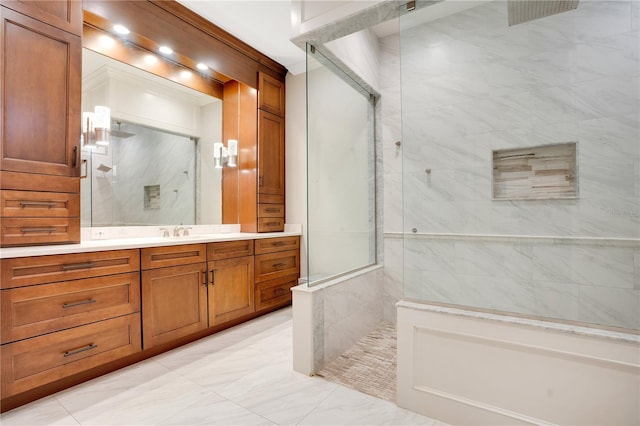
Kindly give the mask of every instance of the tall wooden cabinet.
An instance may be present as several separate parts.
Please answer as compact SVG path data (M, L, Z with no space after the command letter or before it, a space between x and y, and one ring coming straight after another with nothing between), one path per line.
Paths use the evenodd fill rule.
M223 140L238 139L239 143L238 168L224 168L223 173L223 223L240 223L243 232L276 232L284 230L285 214L285 155L284 82L267 74L259 72L257 98L255 89L238 82L225 83L223 109L224 113Z
M0 105L2 121L0 128L0 188L2 192L2 224L0 232L0 246L80 242L79 172L80 166L81 66L82 45L81 40L82 16L82 2L69 1L41 2L4 1L0 7L2 52L0 59Z
M257 232L266 232L283 231L285 220L285 154L284 83L262 72L259 75L258 100L258 155L257 159L258 177L258 188L257 193L258 209Z

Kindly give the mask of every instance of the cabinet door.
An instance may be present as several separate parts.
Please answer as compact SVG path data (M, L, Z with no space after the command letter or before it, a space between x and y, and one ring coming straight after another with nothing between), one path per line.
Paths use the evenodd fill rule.
M9 8L66 31L81 37L82 35L83 14L82 7L82 1L74 0L49 0L45 1L39 0L3 0L3 5Z
M142 283L143 345L145 349L189 335L207 327L207 312L206 263L194 264L148 270L142 272Z
M81 38L15 12L5 7L0 7L2 21L1 36L2 41L0 103L3 118L0 130L1 148L1 170L64 176L78 176L80 132L81 57L82 51Z
M209 290L209 326L214 326L245 315L254 312L254 256L236 258L209 262L211 276Z
M258 108L262 109L280 116L285 116L285 87L282 81L260 72L258 82Z
M258 203L284 204L285 182L285 159L284 118L261 110L257 113L259 118L258 125L259 136L258 141Z

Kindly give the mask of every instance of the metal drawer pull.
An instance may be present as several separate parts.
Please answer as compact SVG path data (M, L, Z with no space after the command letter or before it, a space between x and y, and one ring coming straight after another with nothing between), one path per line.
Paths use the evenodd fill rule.
M96 344L90 344L86 346L75 350L69 351L64 352L63 357L66 357L74 355L79 353L97 348L99 346Z
M51 232L55 232L57 228L53 227L39 227L37 228L22 228L20 229L21 233L32 233Z
M286 292L286 290L282 288L278 288L274 290L274 294L276 295L280 295Z
M96 266L96 264L92 262L88 262L88 263L75 264L63 265L62 268L63 271L67 271L74 270L92 268Z
M57 202L36 201L35 201L20 201L19 203L21 207L36 206L47 207L52 208L50 207L55 207L57 204Z
M268 222L267 221L266 226L279 226L280 223L278 222Z
M82 305L96 303L96 300L94 299L89 299L87 300L77 302L67 303L66 303L62 305L62 308L69 308Z
M266 211L264 212L274 213L279 212L279 209L275 208L268 208L264 210Z
M286 264L284 263L278 263L271 265L275 268L280 268L286 266Z

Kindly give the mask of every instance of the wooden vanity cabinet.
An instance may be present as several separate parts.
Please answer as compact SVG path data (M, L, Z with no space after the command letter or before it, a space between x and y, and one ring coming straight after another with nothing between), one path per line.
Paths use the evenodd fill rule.
M2 378L1 393L4 398L24 392L133 354L141 350L140 309L139 249L102 252L1 259L2 277L0 293L1 322L1 362Z
M256 311L260 311L272 309L291 303L292 298L290 289L297 284L300 273L300 236L284 237L255 240L255 285Z
M208 257L209 280L208 295L208 314L210 327L218 325L250 314L255 311L254 292L254 240L244 240L240 241L208 243Z
M207 281L206 244L185 245L147 248L141 249L142 280L142 311L143 345L144 349L171 342L181 337L190 335L207 328L208 324L207 311Z
M80 34L82 23L82 2L70 1L36 2L6 1L0 7L2 53L0 60L0 110L3 117L0 130L0 189L2 193L2 224L0 231L0 246L9 246L80 242L79 178L80 160L81 74L82 46Z

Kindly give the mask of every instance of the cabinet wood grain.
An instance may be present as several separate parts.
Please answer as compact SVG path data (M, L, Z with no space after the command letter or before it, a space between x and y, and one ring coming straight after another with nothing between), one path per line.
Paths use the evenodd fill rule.
M254 312L254 256L249 256L209 262L210 273L208 302L209 326L214 326Z
M141 349L140 338L140 316L136 313L90 324L55 333L48 334L4 345L0 348L1 358L1 371L2 383L1 387L3 398L12 395L58 380L71 375L134 353Z
M140 263L139 249L136 249L98 252L93 252L20 258L4 259L0 260L1 270L1 282L2 288L9 288L92 277L139 271Z
M206 263L199 263L147 270L142 272L142 279L143 347L147 349L157 345L169 342L207 328L208 323L207 312L207 282Z
M85 324L140 311L140 276L138 272L63 282L0 290L1 326L2 344L39 335L53 332Z

